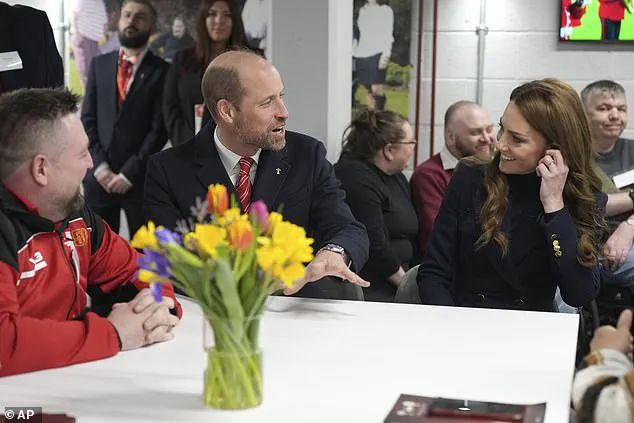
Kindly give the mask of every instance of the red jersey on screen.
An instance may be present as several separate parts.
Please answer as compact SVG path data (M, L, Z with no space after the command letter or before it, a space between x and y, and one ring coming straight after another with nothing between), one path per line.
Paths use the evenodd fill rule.
M598 14L601 19L608 19L614 21L620 21L624 19L625 9L625 3L621 0L600 0L600 2Z

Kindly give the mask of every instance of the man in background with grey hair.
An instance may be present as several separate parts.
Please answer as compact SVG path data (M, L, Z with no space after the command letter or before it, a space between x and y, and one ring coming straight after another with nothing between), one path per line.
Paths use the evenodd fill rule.
M602 271L602 281L608 284L634 287L634 251L632 247L634 239L634 192L629 189L619 189L612 178L634 168L634 141L621 137L628 121L626 93L623 87L616 82L608 80L599 80L588 85L580 93L589 121L596 161L598 167L597 171L603 182L603 191L608 194L606 214L611 233L604 247L604 265Z

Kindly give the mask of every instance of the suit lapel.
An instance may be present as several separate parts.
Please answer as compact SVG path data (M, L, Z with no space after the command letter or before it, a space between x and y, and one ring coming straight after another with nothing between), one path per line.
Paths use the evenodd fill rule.
M125 105L126 101L127 100L135 95L135 92L140 91L155 69L152 62L154 58L152 55L151 51L148 50L134 76L134 78L122 106Z
M111 122L115 122L118 111L118 90L117 83L118 61L118 50L110 53L111 57L106 63L108 69L104 69L103 72L99 72L99 69L94 70L96 75L102 75L102 81L104 89L100 89L99 96L103 95L105 107L112 113L112 118ZM97 63L96 59L93 63Z
M258 165L255 180L252 201L263 200L270 210L273 207L281 188L289 173L291 166L288 161L286 147L280 151L269 151L271 150L262 151Z
M235 194L235 188L226 171L216 148L213 136L212 125L208 124L202 128L195 138L196 162L196 178L200 184L204 187L204 191L206 192L210 184L222 184L226 186L230 197Z

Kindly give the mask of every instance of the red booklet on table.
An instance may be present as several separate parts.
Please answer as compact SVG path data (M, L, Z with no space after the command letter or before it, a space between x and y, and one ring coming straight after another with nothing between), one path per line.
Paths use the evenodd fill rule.
M425 397L402 394L383 423L486 423L491 422L500 423L504 422L513 423L542 423L544 419L546 404L509 404L456 399Z

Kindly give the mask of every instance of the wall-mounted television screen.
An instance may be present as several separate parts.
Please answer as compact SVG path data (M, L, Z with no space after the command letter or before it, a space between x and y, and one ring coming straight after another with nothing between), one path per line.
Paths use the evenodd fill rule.
M561 16L560 39L566 41L605 41L609 42L634 41L634 0L561 0Z

